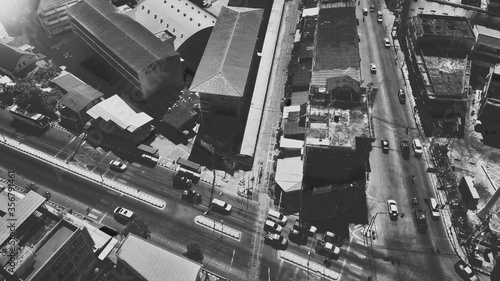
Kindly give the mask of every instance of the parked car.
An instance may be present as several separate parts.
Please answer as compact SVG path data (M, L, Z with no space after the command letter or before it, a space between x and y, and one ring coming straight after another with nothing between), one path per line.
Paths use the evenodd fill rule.
M214 198L211 203L211 207L215 210L228 214L231 212L232 206L229 204L223 201L216 198Z
M288 242L287 239L278 234L270 232L267 232L265 235L265 243L270 245L274 247L283 249L287 247Z
M389 151L389 141L387 139L383 138L381 140L381 144L382 150L384 153L388 153Z
M339 258L340 252L340 248L328 242L326 242L322 240L318 240L315 249L316 253L324 256L328 258L337 260Z
M403 89L399 89L398 94L398 98L401 103L404 104L406 103L406 97L405 93Z
M200 204L202 199L201 194L193 190L189 189L185 189L182 193L181 198L183 200L191 203L195 203Z
M276 233L281 234L282 228L279 224L274 221L267 219L265 222L264 226L264 230Z
M390 45L390 40L387 38L385 38L383 39L384 45L386 48L390 48L391 44Z
M396 219L398 216L398 211L397 204L395 200L390 199L390 200L387 201L388 212L391 219Z
M285 226L287 222L287 217L280 213L280 212L270 209L268 212L267 218L274 221L283 226Z
M295 243L302 245L306 245L307 243L307 234L303 232L296 229L291 229L288 236L289 240Z
M368 14L368 9L367 8L363 8L362 12L364 16L367 16Z
M412 142L413 149L414 151L414 155L417 157L421 157L423 153L423 149L421 141L418 139L414 139Z
M124 219L129 220L134 216L134 212L131 211L125 208L121 207L117 207L116 209L115 207L114 213L116 216Z
M472 268L466 264L463 260L459 260L455 265L454 267L456 272L461 276L463 280L472 281L477 281L478 279L474 272Z
M370 8L370 12L374 12L375 10L375 5L371 5Z
M370 66L370 70L372 74L375 74L377 70L377 67L375 63L371 63Z
M293 229L295 229L306 234L306 235L311 237L315 235L317 231L317 228L314 226L307 223L303 222L299 219L298 219L294 222Z
M118 160L112 160L110 163L110 167L113 171L114 170L122 172L126 170L127 166L127 165L123 163Z

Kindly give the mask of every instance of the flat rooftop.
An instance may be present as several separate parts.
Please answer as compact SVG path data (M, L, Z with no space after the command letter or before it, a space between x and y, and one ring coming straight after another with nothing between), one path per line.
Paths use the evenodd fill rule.
M346 109L341 109L338 101L329 107L321 105L309 105L308 112L309 126L306 131L306 145L312 145L355 148L355 137L371 137L369 122L368 109L366 103L359 103L358 106L351 106Z
M433 35L450 36L454 36L458 38L465 37L470 37L475 38L473 31L466 17L447 16L427 14L419 14L415 22L416 32L425 35Z
M317 28L314 71L334 69L347 69L352 68L359 69L359 51L357 25L355 11L355 7L342 7L338 8L321 9L318 18L318 28Z
M488 92L487 95L488 99L494 99L500 101L500 90L497 89L500 89L500 64L494 68L491 78L490 83L490 84L488 88Z
M424 56L423 59L426 65L428 82L431 85L426 85L428 96L453 96L460 97L464 95L464 87L466 82L465 77L465 72L467 63L466 59L459 59L440 57L428 56Z

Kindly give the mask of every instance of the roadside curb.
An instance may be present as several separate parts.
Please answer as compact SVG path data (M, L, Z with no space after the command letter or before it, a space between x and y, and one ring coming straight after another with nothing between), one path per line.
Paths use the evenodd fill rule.
M196 223L205 227L212 230L230 237L231 238L238 241L239 243L241 240L241 231L235 229L229 226L215 220L202 215L199 215L195 217L195 223Z
M307 269L321 276L325 276L334 280L339 280L340 275L332 270L328 269L323 265L315 262L312 262L297 255L289 253L285 251L277 251L280 258L297 265Z

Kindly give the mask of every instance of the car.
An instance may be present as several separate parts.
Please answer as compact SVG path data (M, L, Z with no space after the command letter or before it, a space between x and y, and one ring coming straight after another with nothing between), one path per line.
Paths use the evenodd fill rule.
M385 38L383 39L384 45L386 48L390 48L391 44L390 45L390 40L387 38Z
M396 201L391 199L387 201L388 211L390 217L393 218L397 218L398 214L398 210Z
M267 218L274 221L283 226L285 226L287 222L287 217L280 213L280 212L270 209L268 212Z
M266 232L265 237L265 243L271 245L275 247L283 248L287 248L286 247L288 243L287 239L278 234L270 232Z
M370 69L371 73L374 73L372 74L376 73L377 69L377 67L375 63L371 63L370 65Z
M394 40L395 39L397 38L397 26L393 26L391 33L391 34Z
M410 154L410 150L408 141L402 140L404 141L401 141L400 145L401 151L404 156L408 156Z
M146 154L142 154L141 156L141 160L147 165L152 166L156 166L159 160L157 157L151 156Z
M211 208L213 208L220 211L228 214L231 212L232 206L229 204L223 201L216 198L214 198L211 203Z
M264 230L276 233L281 234L282 228L279 224L274 221L267 219L265 222L264 226Z
M460 276L464 280L473 281L477 281L478 279L474 272L472 268L466 264L463 260L459 260L454 266L455 270Z
M189 189L185 189L182 193L181 198L183 200L191 203L195 203L200 204L202 199L201 194L193 190Z
M368 9L367 8L363 8L362 12L364 16L367 16L368 14Z
M308 236L312 237L316 235L317 229L316 227L305 222L303 222L299 219L298 219L294 222L293 229L294 229L304 233Z
M406 102L406 97L405 93L403 89L399 89L398 94L397 93L399 101L403 104L407 103Z
M111 169L116 170L122 172L126 170L127 166L127 165L118 160L112 160L109 165Z
M51 195L51 193L47 191L44 193L44 197L47 199L50 199Z
M371 5L370 7L370 11L373 12L375 11L375 5Z
M291 229L288 236L289 240L298 244L302 245L306 245L307 243L307 238L308 238L307 234L303 232L296 229Z
M415 156L417 157L421 157L423 153L423 149L421 141L418 139L414 139L412 142L412 144Z
M389 141L387 139L383 138L382 137L381 142L382 151L385 153L389 152Z
M114 214L117 216L128 220L132 218L134 216L134 212L131 211L125 208L121 207L117 207L116 209L115 207Z

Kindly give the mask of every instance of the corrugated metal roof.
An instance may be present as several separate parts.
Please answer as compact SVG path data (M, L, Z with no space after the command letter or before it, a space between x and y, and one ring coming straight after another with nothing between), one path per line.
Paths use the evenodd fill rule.
M107 121L112 121L121 128L126 130L130 132L133 132L140 128L144 125L150 122L153 118L143 112L137 113L122 100L118 95L115 95L99 103L87 111L90 116L95 119L101 118Z
M46 11L50 9L56 8L67 4L73 4L77 2L77 0L40 0L39 7L38 5L37 13L40 13Z
M118 13L116 8L112 4L107 1L95 0L83 0L68 9L67 12L76 22L99 41L99 45L105 45L111 52L122 60L137 73L158 60L179 55L174 49L173 43L169 40L163 42L139 23L126 15Z
M246 86L252 60L255 54L255 47L263 13L262 9L232 7L222 7L221 11L213 30L195 76L190 91L229 96L243 97Z
M123 243L117 253L118 258L130 266L146 280L151 281L162 281L166 280L187 281L193 281L198 280L198 275L201 270L201 264L195 262L182 256L177 255L139 237L130 233Z
M103 94L95 89L89 85L83 84L72 89L66 94L61 98L60 102L74 111L79 112L87 106L91 102L103 96Z
M17 203L14 211L11 216L9 212L4 216L0 220L0 244L3 244L9 236L12 231L8 228L9 224L13 222L12 219L16 220L15 221L16 229L34 212L39 208L46 199L46 198L36 193L36 192L31 191Z

